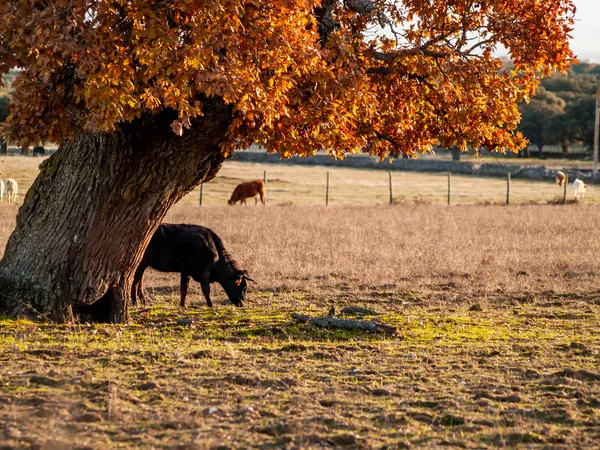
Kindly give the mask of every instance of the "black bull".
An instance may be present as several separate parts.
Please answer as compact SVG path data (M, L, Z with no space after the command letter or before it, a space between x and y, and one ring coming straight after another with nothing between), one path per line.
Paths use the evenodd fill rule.
M145 306L146 300L143 290L143 279L144 271L149 267L164 272L177 272L181 274L180 288L181 292L181 306L186 307L186 298L190 277L200 283L205 298L208 306L212 307L210 296L210 283L217 282L222 286L231 302L236 306L243 306L247 287L247 281L253 281L244 270L239 269L236 263L225 249L222 241L216 233L209 229L201 226L182 224L161 224L153 236L135 273L132 289L132 303L136 306L138 297Z

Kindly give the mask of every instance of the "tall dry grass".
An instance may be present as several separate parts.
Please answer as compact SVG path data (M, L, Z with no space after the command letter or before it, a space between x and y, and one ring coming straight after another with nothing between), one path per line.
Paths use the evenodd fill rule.
M0 255L4 254L4 249L9 237L16 225L16 216L18 209L18 205L12 204L0 203Z
M260 287L278 289L312 289L324 286L394 284L397 288L415 290L443 288L447 286L484 293L535 291L582 292L597 288L599 280L600 230L592 225L600 218L600 209L578 205L563 207L544 205L516 206L474 206L446 207L439 205L400 204L395 206L329 207L218 207L206 208L177 206L169 213L167 220L173 222L188 222L206 225L222 236L234 256L256 277Z
M257 281L255 289L278 291L308 291L326 288L358 288L362 285L389 285L395 289L422 291L450 289L461 294L498 295L513 293L551 291L559 293L583 293L596 290L600 284L600 228L594 226L600 219L600 208L582 205L556 206L547 205L499 206L452 206L408 204L377 206L304 207L292 206L205 207L176 205L165 218L167 222L200 224L210 227L222 237L231 253ZM15 224L16 208L3 205L0 209L0 254ZM178 288L178 276L149 272L148 286L171 285L175 293Z
M33 183L39 172L39 166L47 157L30 157L10 155L2 155L0 158L0 176L5 182L7 178L12 178L16 180L18 184L18 195L17 202L22 203L24 197L27 192ZM7 202L6 196L2 202Z

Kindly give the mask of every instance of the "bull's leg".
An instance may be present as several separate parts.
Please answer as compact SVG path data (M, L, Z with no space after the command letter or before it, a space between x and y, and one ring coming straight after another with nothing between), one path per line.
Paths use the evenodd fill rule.
M142 263L135 272L132 287L131 299L133 307L137 305L137 297L139 296L140 300L145 307L145 303L146 305L145 298L143 292L143 274L147 267Z
M148 303L147 300L144 289L144 273L142 273L139 282L137 289L137 294L141 301L141 305L145 307L146 307Z
M196 280L200 282L203 294L205 298L206 302L209 307L213 306L212 302L210 298L210 271L206 270L201 274L200 280Z
M185 274L181 272L180 290L181 298L180 302L180 306L184 308L186 307L186 298L190 280L190 275Z

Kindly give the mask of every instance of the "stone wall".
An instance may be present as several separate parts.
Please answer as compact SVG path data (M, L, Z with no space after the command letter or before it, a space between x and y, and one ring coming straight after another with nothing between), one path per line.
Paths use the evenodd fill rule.
M556 170L547 169L543 166L522 166L517 164L493 163L483 163L478 167L471 162L464 162L422 158L418 159L395 159L390 162L388 160L381 162L376 158L365 155L352 155L342 160L338 159L333 159L324 154L319 154L312 157L294 157L287 159L282 159L276 154L270 154L260 151L237 151L232 155L232 160L262 163L295 164L374 169L390 171L445 172L490 177L506 177L509 171L512 178L554 181ZM571 181L578 178L589 184L600 184L600 176L593 177L591 171L583 171L572 169L562 169L569 177Z

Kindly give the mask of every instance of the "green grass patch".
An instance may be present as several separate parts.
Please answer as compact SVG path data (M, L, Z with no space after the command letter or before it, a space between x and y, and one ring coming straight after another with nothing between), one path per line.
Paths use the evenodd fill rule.
M321 447L333 445L349 448L479 446L564 445L571 448L586 448L596 439L589 430L600 425L596 412L600 390L597 356L599 323L597 312L566 315L570 308L533 303L521 307L499 306L476 312L456 303L450 309L428 304L427 298L396 312L366 318L397 326L398 334L393 336L351 331L319 329L296 323L288 316L292 310L318 316L318 310L294 294L286 293L286 301L295 298L295 308L279 303L277 308L192 307L184 311L169 302L156 303L147 309L135 310L131 325L82 324L70 327L0 318L0 429L5 430L5 445L22 448L35 448L66 445L72 435L90 448L170 448L176 446L210 448L279 448L293 443L299 447Z

